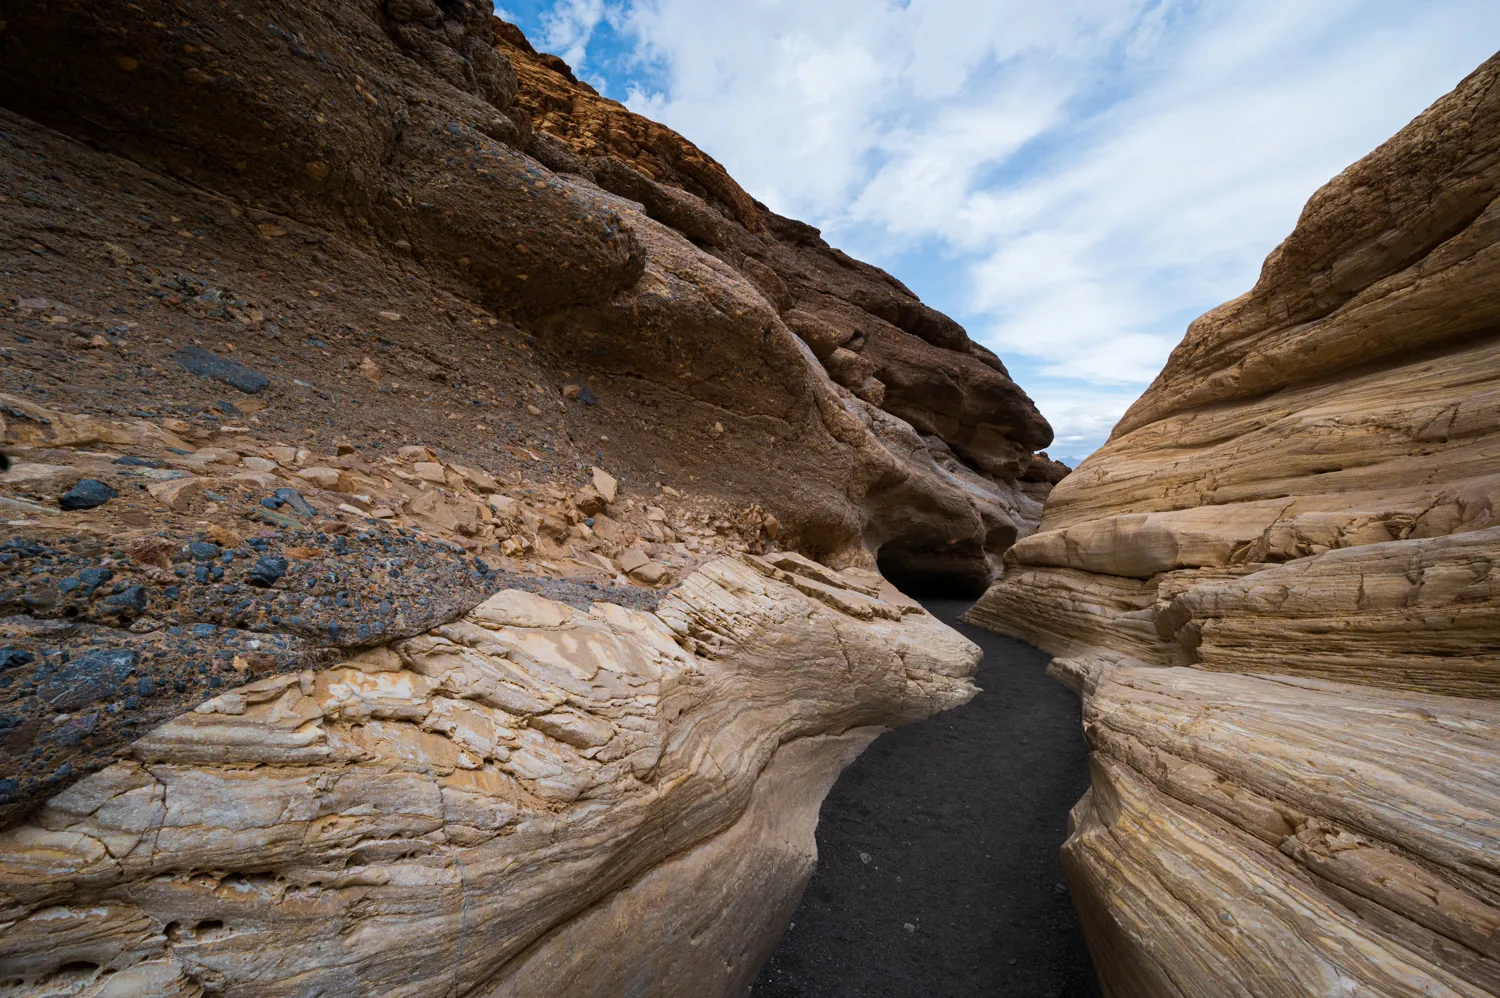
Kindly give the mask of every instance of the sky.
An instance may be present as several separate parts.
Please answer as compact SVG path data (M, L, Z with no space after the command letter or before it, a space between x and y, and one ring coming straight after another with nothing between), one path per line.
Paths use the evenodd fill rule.
M886 269L1000 355L1057 431L1051 453L1074 464L1104 442L1112 425L1155 375L1192 318L1252 287L1264 258L1291 230L1307 197L1457 84L1500 46L1500 4L1490 0L833 0L502 0L497 14L519 24L538 48L559 54L602 93L677 130L719 160L745 189L777 211L818 226L831 244Z

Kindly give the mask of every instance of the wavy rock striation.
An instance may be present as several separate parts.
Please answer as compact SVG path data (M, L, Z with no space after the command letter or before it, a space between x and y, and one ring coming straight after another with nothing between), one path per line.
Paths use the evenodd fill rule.
M125 759L61 792L27 822L0 835L0 896L4 923L0 975L12 994L164 995L743 994L785 922L811 869L817 806L840 769L880 731L967 701L979 650L872 574L858 579L786 554L707 562L649 613L600 602L583 611L521 590L504 590L449 625L362 653L327 671L282 675L223 693L136 740Z
M1500 708L1500 527L1495 518L1500 472L1500 56L1311 198L1293 234L1269 256L1254 290L1195 321L1159 378L1118 424L1109 442L1052 492L1039 531L1016 545L1004 575L969 613L973 621L1035 642L1055 654L1052 673L1083 695L1094 786L1076 808L1063 861L1110 996L1489 995L1500 993Z
M890 276L830 248L813 229L760 206L684 138L602 99L476 0L15 1L0 23L0 442L16 464L0 481L0 991L16 995L706 995L743 993L784 925L811 867L817 807L841 767L881 730L965 702L978 652L882 580L983 589L1065 470L1037 453L1052 432L997 359Z

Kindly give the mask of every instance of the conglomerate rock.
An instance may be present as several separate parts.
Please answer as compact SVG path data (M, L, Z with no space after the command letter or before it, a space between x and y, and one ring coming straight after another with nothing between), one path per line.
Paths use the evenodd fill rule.
M1051 672L1082 695L1094 786L1076 808L1063 859L1103 982L1110 996L1500 995L1500 707L1500 523L1500 151L1500 57L1495 57L1388 142L1316 193L1291 236L1270 255L1254 290L1195 321L1157 380L1121 421L1108 442L1050 494L1040 529L1009 554L1005 574L968 614L972 621L1033 641L1056 655Z
M530 54L484 4L347 0L114 4L8 3L0 75L16 249L43 257L23 269L69 277L31 285L37 301L65 300L88 284L85 313L140 310L137 285L158 282L162 266L199 258L165 298L194 299L193 322L221 324L236 348L284 352L287 325L322 344L313 368L326 368L334 328L360 372L383 369L372 348L391 351L422 379L471 388L484 368L454 355L523 342L531 384L576 382L564 446L583 455L608 442L607 463L634 478L711 481L714 495L771 510L788 530L785 543L840 565L884 560L895 574L983 589L1007 546L1039 517L1032 453L1050 442L1051 430L996 358L888 275L830 248L811 227L768 213L687 141L572 82L559 59ZM152 330L139 314L127 384L146 361L178 367L208 329ZM104 260L121 273L93 279L79 273L78 259ZM247 365L272 396L288 380ZM923 436L940 441L958 473L936 460ZM116 361L106 323L96 363ZM376 390L353 379L337 392L356 397ZM478 324L456 338L448 323Z
M817 805L839 771L878 731L966 702L979 650L871 573L855 579L788 554L707 562L648 613L601 602L584 611L519 590L505 590L432 632L365 651L334 669L287 674L226 691L135 741L125 758L54 797L27 822L0 834L0 975L14 995L231 995L703 995L744 993L781 930L811 870Z

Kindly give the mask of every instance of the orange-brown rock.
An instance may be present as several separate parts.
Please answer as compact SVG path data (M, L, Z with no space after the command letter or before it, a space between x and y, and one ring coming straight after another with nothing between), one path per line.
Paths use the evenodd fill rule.
M0 393L0 441L20 465L0 496L0 980L15 994L391 994L626 993L652 972L666 994L740 994L787 918L812 862L812 828L823 792L878 728L919 718L966 700L976 652L869 569L981 588L1041 512L1031 454L1051 433L997 362L889 277L825 246L813 230L764 211L687 142L593 98L556 60L496 42L489 4L423 0L17 1L0 15ZM552 136L532 118L541 72L587 125ZM672 917L642 928L670 896Z
M1063 861L1108 994L1123 997L1258 995L1478 996L1500 994L1500 886L1491 862L1500 849L1500 558L1500 469L1500 56L1496 56L1385 144L1317 192L1290 237L1269 256L1254 290L1195 321L1159 377L1116 427L1109 442L1051 492L1039 530L1013 548L1004 575L970 612L970 620L1031 640L1057 655L1051 673L1084 696L1084 730L1093 751L1093 788L1075 810Z
M513 26L498 23L496 36L521 80L515 106L529 113L534 131L532 153L560 172L586 177L615 194L641 204L646 214L679 232L729 266L774 309L783 324L805 342L837 385L943 443L942 452L993 483L985 490L999 493L1001 506L1014 506L1016 496L1043 497L1049 480L1032 476L1030 489L1017 486L1030 469L1033 452L1051 443L1051 430L993 353L971 341L956 322L924 305L900 281L829 246L812 226L779 216L752 200L714 160L676 133L596 94L553 55L537 54ZM917 586L944 555L925 538L889 548L884 566ZM1001 551L1011 538L1003 529L989 545ZM559 350L569 350L576 338L552 337Z

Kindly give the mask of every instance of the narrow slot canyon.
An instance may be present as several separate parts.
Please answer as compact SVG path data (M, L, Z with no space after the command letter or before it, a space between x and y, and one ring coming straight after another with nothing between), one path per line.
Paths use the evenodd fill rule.
M1267 45L1285 16L1230 33L1218 5L1145 4L1140 37L1199 28L1158 63L1090 40L1121 83L1068 69L1109 100L1006 94L1011 62L1080 47L1019 44L1027 25L1000 11L980 76L919 113L900 112L862 73L877 70L928 102L917 59L817 57L783 26L815 11L855 56L859 32L887 16L931 27L879 36L984 44L985 23L902 2L847 18L825 5L540 0L514 15L488 0L5 0L0 28L0 998L1303 998L1500 998L1500 56L1456 47L1412 58L1426 34L1344 4L1402 47L1401 58L1335 56L1336 18L1263 59L1227 58L1221 38ZM756 92L695 118L662 94L596 83L588 32L560 55L555 19L590 9L614 46L644 23L635 7L711 23L754 7L762 27L721 31ZM857 188L797 157L813 132L839 141L842 121L882 141L847 161L878 171L843 209L824 199ZM1213 105L1174 117L1153 91L1172 60L1235 76L1233 86L1171 85ZM762 128L783 80L830 89L786 128ZM1248 75L1272 82L1280 101L1228 100ZM665 63L612 56L651 87ZM745 170L722 128L770 158ZM881 103L860 114L831 98L858 91ZM1307 59L1321 83L1272 64ZM1314 113L1348 120L1355 131L1314 127Z
M880 998L886 996L1094 998L1100 993L1058 859L1070 809L1089 786L1088 764L1076 697L1044 673L1050 656L1025 643L959 621L970 600L928 597L922 605L984 650L975 679L982 692L964 706L880 736L841 776L822 805L817 830L818 863L787 932L755 983L753 998Z

